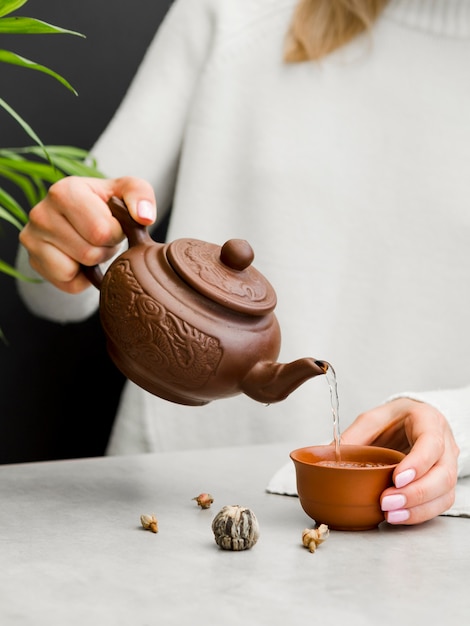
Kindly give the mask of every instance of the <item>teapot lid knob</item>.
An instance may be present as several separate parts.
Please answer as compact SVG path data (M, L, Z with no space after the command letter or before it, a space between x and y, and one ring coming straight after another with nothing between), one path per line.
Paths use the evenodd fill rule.
M252 247L246 240L238 239L231 239L222 246L220 256L220 260L227 266L235 270L241 271L250 266L254 259L254 253Z
M230 239L222 246L194 239L178 239L165 246L167 259L175 272L194 289L205 296L231 310L256 316L261 316L271 312L275 308L277 300L274 289L259 271L251 265L255 254L247 241L239 239Z

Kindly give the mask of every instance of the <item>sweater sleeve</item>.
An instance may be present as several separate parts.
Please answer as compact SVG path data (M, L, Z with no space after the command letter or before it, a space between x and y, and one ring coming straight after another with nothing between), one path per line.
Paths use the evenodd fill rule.
M213 0L175 0L154 37L122 102L111 120L91 151L101 171L108 177L131 175L146 179L153 185L157 199L159 220L163 218L171 203L185 124L194 91L210 50L213 24L212 13ZM30 311L49 320L63 323L85 319L98 309L99 293L93 286L76 296L64 293L45 281L36 283L17 280L17 287L21 298ZM29 266L27 253L20 244L15 265L21 273L32 278L40 278Z
M213 0L177 0L172 5L149 47L121 104L107 127L91 151L105 175L111 177L131 175L146 179L151 183L156 193L159 219L163 217L171 203L175 187L179 159L187 120L201 76L204 71L213 46L215 36Z
M400 397L405 397L429 404L433 406L445 416L453 432L456 442L460 449L458 464L459 477L470 475L470 386L460 388L421 392L417 393L411 392L400 393L388 398L387 402Z
M16 281L17 289L20 296L27 309L39 317L52 321L61 323L76 322L82 321L90 316L97 310L99 299L99 292L95 287L91 286L80 294L76 295L66 293L44 280L33 270L29 264L27 251L20 245L17 252L16 265L18 271L28 278L41 280L38 282L29 282L21 280Z

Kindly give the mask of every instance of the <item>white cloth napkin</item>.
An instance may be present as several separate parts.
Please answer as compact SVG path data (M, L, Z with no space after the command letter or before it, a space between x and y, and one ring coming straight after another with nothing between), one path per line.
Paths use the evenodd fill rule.
M289 461L278 470L275 473L271 478L266 488L268 493L291 496L297 496L295 467L292 461ZM454 505L449 509L443 513L443 515L461 517L470 517L470 477L466 477L458 480Z

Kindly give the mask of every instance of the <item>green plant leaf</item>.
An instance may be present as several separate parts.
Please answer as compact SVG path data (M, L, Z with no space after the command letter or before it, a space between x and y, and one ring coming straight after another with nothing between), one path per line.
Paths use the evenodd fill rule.
M0 33L11 34L69 34L81 37L86 38L83 34L78 32L59 27L54 25L34 18L17 16L19 17L0 18Z
M7 15L26 4L29 0L2 0L0 7L0 17Z
M10 51L2 49L0 49L0 62L2 62L38 71L53 77L76 95L79 95L69 82L59 74L47 67L37 63Z
M0 97L0 106L8 112L18 123L25 131L36 143L42 147L46 155L48 155L44 145L41 140L28 123L11 107Z
M3 172L7 175L11 174L10 170L14 171L19 170L23 173L28 168L28 176L31 172L32 174L42 176L42 170L37 170L36 165L39 159L45 159L44 148L49 156L49 164L58 170L64 175L71 175L90 176L100 178L105 176L98 170L96 160L89 157L89 152L83 149L71 146L48 145L43 148L36 146L32 146L17 148L8 148L0 149L0 176ZM32 164L29 169L27 163ZM44 171L49 172L48 168Z
M92 165L72 159L65 158L57 155L53 157L54 165L67 175L91 177L104 178L104 175L101 173Z
M45 158L43 149L37 146L0 149L0 176L9 180L23 192L30 208L46 196L48 185L65 176L71 175L103 178L104 176L97 168L96 161L88 158L88 151L71 146L56 146L45 146L50 158L48 162L44 163ZM1 196L5 191L0 188L0 203L19 220L26 223L24 213L14 199L9 196Z
M1 328L0 329L0 339L4 344L8 346L9 344Z
M71 175L88 176L101 178L105 176L98 170L96 159L91 158L87 150L72 146L48 145L43 147L45 148L49 157L49 162L65 174ZM29 155L44 159L44 150L37 146L27 146L29 147L0 149L0 158L2 157L16 161Z
M21 223L13 217L13 215L0 204L0 218L10 223L20 231L23 227L25 225Z
M28 217L26 213L14 198L4 190L0 188L0 217L12 223L20 228L27 223ZM8 216L4 214L8 212Z
M5 262L0 259L0 271L13 277L17 278L26 282L35 283L40 283L44 281L41 279L31 278L26 276L14 268L9 264Z
M21 173L27 174L28 176L32 177L36 176L45 181L51 184L57 181L64 176L54 166L48 163L42 163L26 160L13 160L0 157L0 166L7 167Z
M78 147L65 145L47 145L47 151L52 158L56 155L62 156L70 158L84 160L89 158L89 154L87 150ZM34 154L43 158L43 150L37 146L33 145L34 146L29 146L14 148L10 148L0 149L0 154L6 151L10 154L26 154L24 153Z
M0 149L0 177L9 181L22 191L30 207L34 205L47 194L48 185L69 174L92 176L103 176L97 169L96 161L89 158L87 151L68 146L51 146L52 158L41 140L31 127L4 99L0 97L0 106L17 122L36 145L26 149ZM26 4L29 0L0 0L0 34L68 34L85 38L83 34L33 18L20 16L5 17ZM0 49L0 62L37 71L52 77L76 95L76 91L66 79L53 70L10 51ZM28 220L27 214L16 200L5 190L0 187L0 219L8 222L20 230ZM32 279L19 272L9 264L0 259L0 272L20 280L36 283L44 282L40 279ZM5 335L0 327L0 341L8 345ZM37 160L47 160L46 165Z
M11 182L22 191L27 201L29 207L34 206L42 197L38 191L33 181L30 177L18 173L6 167L0 167L0 179L5 178Z

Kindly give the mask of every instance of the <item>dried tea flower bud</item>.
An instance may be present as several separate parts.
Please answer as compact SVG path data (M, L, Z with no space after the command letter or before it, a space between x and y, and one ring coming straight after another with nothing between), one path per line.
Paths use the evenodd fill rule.
M259 523L254 513L248 508L237 505L229 505L222 508L213 519L212 524L212 529L214 534L215 540L219 547L225 550L239 551L251 548L257 541L259 537Z
M210 507L214 500L211 494L207 493L202 493L197 496L193 498L202 509L206 509Z
M155 515L141 515L140 519L142 525L144 529L149 530L155 533L159 532L158 531L158 523L156 518Z
M302 536L302 541L303 545L309 549L309 551L313 553L319 545L325 541L329 535L329 527L325 524L321 524L318 528L312 529L308 528L303 531Z

